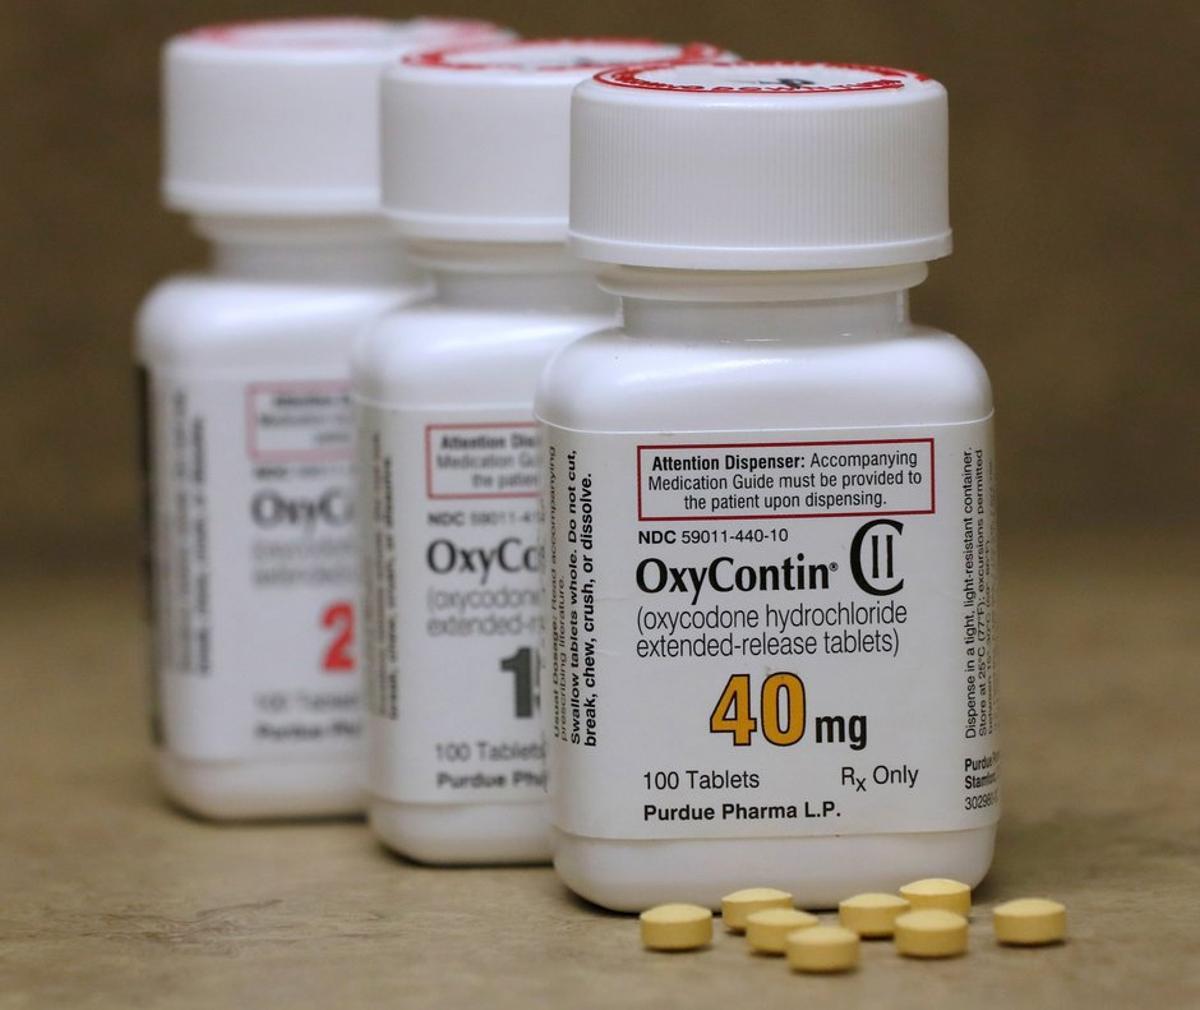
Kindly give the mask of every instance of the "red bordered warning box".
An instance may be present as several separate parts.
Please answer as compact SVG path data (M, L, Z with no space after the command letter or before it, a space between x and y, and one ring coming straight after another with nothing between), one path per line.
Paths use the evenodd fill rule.
M428 424L425 428L425 480L427 497L432 500L456 500L534 498L538 497L540 437L536 421Z
M715 521L857 517L865 516L934 514L936 503L935 443L933 438L808 441L741 443L649 444L637 446L637 500L639 521ZM769 486L755 486L756 479L766 476Z
M255 382L246 387L244 397L246 448L249 459L257 463L319 462L351 461L353 453L353 418L348 382L332 381Z

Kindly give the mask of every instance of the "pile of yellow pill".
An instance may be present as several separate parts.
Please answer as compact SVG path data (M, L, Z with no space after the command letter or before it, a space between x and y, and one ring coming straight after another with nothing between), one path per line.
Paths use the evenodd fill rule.
M819 919L813 914L792 908L773 907L753 912L747 917L745 932L747 940L752 949L762 953L773 954L782 954L786 951L788 937L799 930L815 927L819 924Z
M755 912L773 908L790 909L794 907L793 897L791 893L773 888L765 887L755 887L737 891L723 897L721 903L722 916L727 928L736 932L745 931L747 917Z
M932 878L915 881L899 888L899 896L908 901L913 910L930 909L942 910L965 916L969 915L971 907L971 890L969 886L958 881L944 878Z
M724 896L720 907L728 932L745 934L750 951L760 954L784 954L792 970L805 973L841 973L858 967L861 940L892 938L895 951L906 957L924 959L957 957L967 953L971 894L969 885L947 878L928 878L904 884L896 893L865 893L848 897L838 904L838 925L824 924L815 914L795 908L792 893L769 887L746 888ZM1021 898L996 905L993 911L994 938L1002 945L1039 946L1060 943L1066 938L1066 909L1061 903L1045 898ZM669 904L646 910L641 916L642 943L647 949L668 951L691 950L709 946L713 938L713 914L708 908L686 904Z
M858 934L841 926L815 926L792 933L787 939L787 957L789 965L796 971L815 973L832 973L849 971L858 964L860 942Z
M893 935L896 918L911 909L909 901L897 895L884 893L865 893L843 900L839 905L839 920L841 925L852 930L861 937L874 938L889 937Z
M913 910L900 916L895 921L894 941L897 951L910 957L935 958L956 956L967 952L968 923L966 918L958 913L935 908Z
M1045 898L1026 898L1009 901L995 907L993 914L994 932L999 943L1011 945L1033 946L1057 943L1063 941L1066 935L1066 909L1061 903Z
M640 922L642 943L647 949L665 951L677 951L698 949L711 943L713 932L713 916L710 910L697 905L674 903L657 906L640 914Z

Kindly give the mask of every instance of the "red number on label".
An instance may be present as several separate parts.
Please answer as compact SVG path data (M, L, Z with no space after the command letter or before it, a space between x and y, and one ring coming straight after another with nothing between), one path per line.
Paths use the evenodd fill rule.
M337 633L323 655L323 669L329 673L352 672L355 668L355 662L351 651L354 629L354 608L349 602L338 602L327 607L322 614L321 621L323 627L333 630Z

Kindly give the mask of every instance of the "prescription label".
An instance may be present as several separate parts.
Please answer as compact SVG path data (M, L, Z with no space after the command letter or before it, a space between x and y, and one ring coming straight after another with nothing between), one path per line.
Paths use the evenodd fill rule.
M538 651L542 628L538 530L540 434L526 407L473 412L400 410L360 404L360 500L365 504L361 530L364 568L365 664L369 696L371 789L375 794L402 802L443 803L529 801L545 799L544 755L538 686Z
M589 433L546 426L547 661L543 674L552 803L556 826L582 836L631 839L809 835L956 830L991 824L999 815L992 630L995 575L995 507L990 418L970 423L914 429L681 434Z
M179 756L199 760L227 760L349 751L357 747L362 734L361 693L356 658L357 549L353 530L352 413L346 381L322 374L253 381L154 374L150 378L147 397L149 536L158 717L165 746Z

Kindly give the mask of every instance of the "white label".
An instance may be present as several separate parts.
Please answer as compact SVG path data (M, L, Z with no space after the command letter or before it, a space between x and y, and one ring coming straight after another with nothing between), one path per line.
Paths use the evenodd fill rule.
M352 417L346 381L320 377L270 382L185 378L158 374L151 376L148 408L154 625L159 714L165 746L180 756L204 761L330 753L354 748L361 735L360 684L354 656L356 553L353 528Z
M994 510L990 418L966 424L913 429L685 435L587 433L546 426L548 618L544 689L555 824L576 835L615 839L811 835L954 830L992 824L999 815L991 634L994 597Z
M539 432L526 409L494 410L482 417L460 411L405 411L359 405L361 500L364 504L363 538L365 661L369 694L372 792L395 800L428 803L532 801L545 799L544 753L537 687L537 649L541 634L539 554L537 545Z

